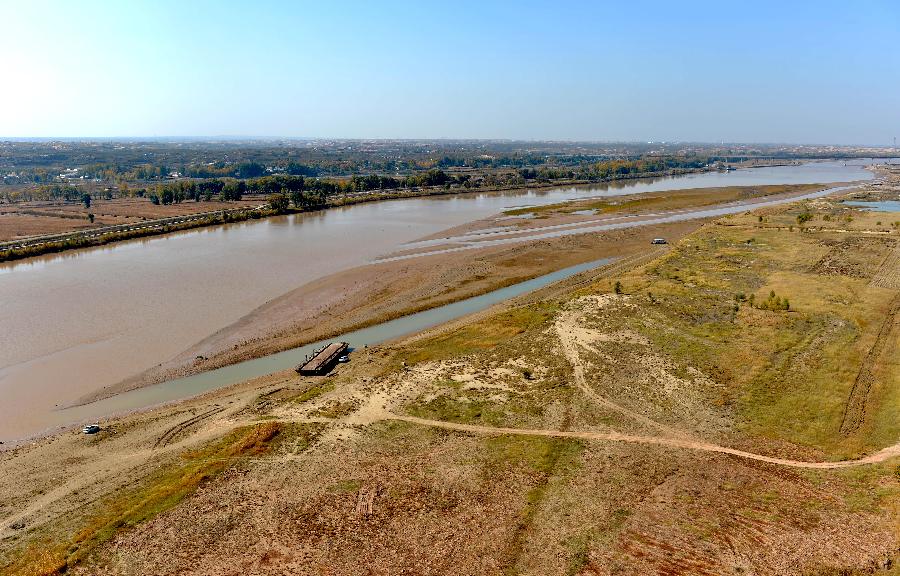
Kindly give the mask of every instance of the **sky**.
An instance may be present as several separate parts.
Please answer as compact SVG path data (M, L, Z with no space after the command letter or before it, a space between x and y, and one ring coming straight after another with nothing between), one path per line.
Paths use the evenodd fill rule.
M517 1L378 1L78 0L0 0L0 137L194 137L459 138L618 141L771 142L826 144L890 145L900 127L900 1L787 2Z

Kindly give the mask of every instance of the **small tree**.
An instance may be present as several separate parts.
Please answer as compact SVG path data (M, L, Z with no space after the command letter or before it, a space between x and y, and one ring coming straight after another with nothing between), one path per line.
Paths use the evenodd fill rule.
M617 280L614 286L614 290L615 294L622 294L622 286L621 282Z
M90 194L88 193L84 193L81 198L82 203L84 204L85 208L90 208L92 199Z
M92 225L93 224L95 220L95 216L93 213L89 213L88 216L89 221Z
M289 201L288 197L284 194L279 193L268 196L267 200L272 210L277 213L283 213L287 211L289 206Z
M304 202L304 194L302 189L295 189L290 191L290 199L293 205L297 208L303 208Z
M237 201L241 200L243 195L247 189L246 183L239 180L229 180L223 187L221 193L221 199L224 201Z

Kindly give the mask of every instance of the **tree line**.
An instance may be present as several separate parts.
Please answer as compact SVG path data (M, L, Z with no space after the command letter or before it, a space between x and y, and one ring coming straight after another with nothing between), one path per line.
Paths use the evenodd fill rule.
M526 185L530 182L551 182L559 180L600 181L618 178L675 172L701 168L707 164L709 158L668 156L605 160L568 167L523 167L515 171L491 172L484 174L449 174L438 167L403 176L394 176L379 174L355 175L348 178L321 178L298 174L279 174L240 178L228 176L197 179L180 179L161 182L152 187L130 188L126 182L120 182L116 187L107 187L94 197L108 199L133 196L147 197L155 204L175 204L187 201L240 201L245 194L283 194L300 209L324 205L327 197L333 195L442 186L446 187L481 188ZM3 192L6 202L41 200L81 201L85 187L67 184L49 184L32 188ZM261 164L245 161L236 172L242 176L267 173ZM308 167L297 164L292 169L298 172L309 172Z
M437 167L405 176L390 176L379 174L355 175L348 178L315 178L297 174L281 174L244 178L222 177L165 181L148 188L130 188L124 181L116 187L108 187L96 197L108 198L130 196L147 197L155 204L176 204L190 200L197 202L217 200L223 202L241 200L245 194L285 194L299 209L324 205L327 196L389 190L401 190L440 186L450 187L477 188L527 185L530 181L551 182L558 180L598 181L700 168L706 164L707 158L661 157L607 160L569 168L562 167L522 168L516 171L487 173L474 176L470 174L449 174ZM80 201L85 189L71 184L49 184L32 188L5 193L6 202L25 200L51 200ZM248 167L241 175L265 173L265 169L260 165ZM296 165L296 171L305 171L304 166Z
M638 159L617 159L594 162L571 168L546 167L537 169L533 168L522 168L517 172L526 180L549 181L563 179L598 181L640 175L661 174L702 168L708 164L708 158L688 157L647 157Z
M435 169L401 178L377 175L355 176L348 179L330 179L308 178L298 175L273 175L244 180L213 178L201 180L183 180L158 184L147 193L154 204L171 204L186 201L215 200L228 201L241 200L244 194L284 194L299 208L307 208L324 205L327 197L332 195L382 190L439 186L464 182L468 178L455 178L440 170Z

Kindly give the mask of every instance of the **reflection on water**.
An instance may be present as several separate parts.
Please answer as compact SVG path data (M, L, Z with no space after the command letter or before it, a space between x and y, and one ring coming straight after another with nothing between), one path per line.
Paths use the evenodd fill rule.
M900 201L886 200L888 201L845 201L844 204L873 211L884 212L900 212Z
M362 204L315 213L285 216L173 233L0 265L0 436L0 440L46 428L55 406L69 403L90 392L118 382L165 361L270 300L308 282L371 261L417 239L523 204L541 205L580 198L697 187L850 181L872 177L859 163L850 167L834 162L673 177L551 189L453 195Z

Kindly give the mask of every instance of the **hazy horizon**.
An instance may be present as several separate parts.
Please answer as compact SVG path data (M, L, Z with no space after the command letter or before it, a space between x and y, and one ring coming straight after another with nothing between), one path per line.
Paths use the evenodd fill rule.
M482 138L452 137L419 138L413 137L347 137L325 136L297 136L201 135L175 135L93 136L89 135L55 136L8 136L0 134L0 141L15 142L90 142L94 141L149 142L175 142L245 143L254 142L264 143L285 142L339 141L432 142L499 142L522 143L553 143L603 145L647 145L651 144L670 145L675 144L705 146L756 146L839 147L894 148L893 143L860 143L852 144L836 142L776 142L726 141L722 142L691 140L645 140L573 139L557 138L551 139L486 137Z
M652 1L629 4L463 3L440 7L411 2L318 4L213 2L68 3L50 0L23 3L0 0L0 16L6 24L0 40L7 90L0 92L0 138L6 139L387 140L497 140L625 143L630 142L891 146L900 129L900 54L894 36L900 25L900 7L890 2L780 4L766 1L747 8L710 2L675 5Z

